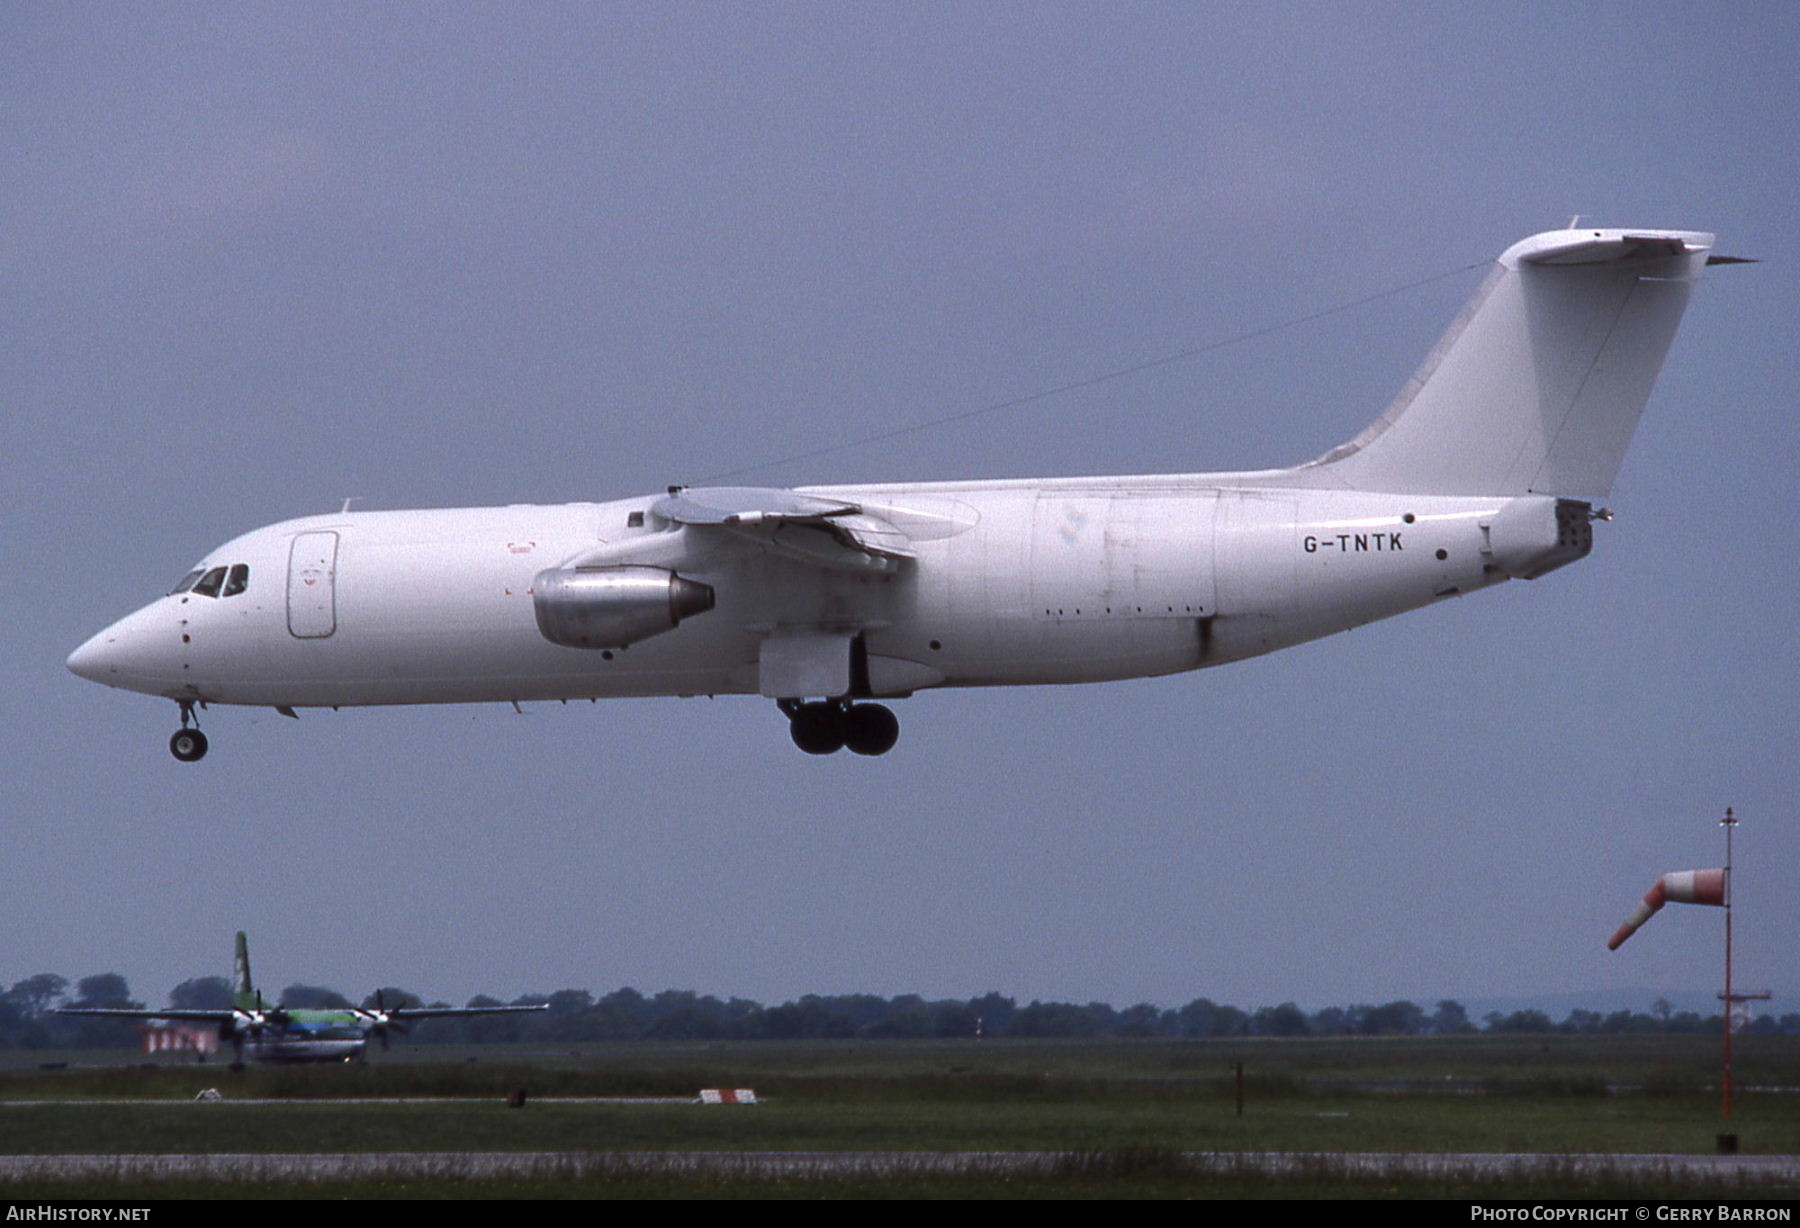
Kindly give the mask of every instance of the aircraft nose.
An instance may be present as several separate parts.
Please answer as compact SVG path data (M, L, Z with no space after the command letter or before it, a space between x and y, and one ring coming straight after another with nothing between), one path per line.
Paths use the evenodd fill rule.
M78 676L98 682L108 682L109 675L118 673L120 657L114 628L109 628L87 640L70 654L66 663L69 670Z
M67 667L78 676L113 687L159 693L169 684L170 665L168 648L169 632L155 607L147 607L108 627L79 646L67 659Z

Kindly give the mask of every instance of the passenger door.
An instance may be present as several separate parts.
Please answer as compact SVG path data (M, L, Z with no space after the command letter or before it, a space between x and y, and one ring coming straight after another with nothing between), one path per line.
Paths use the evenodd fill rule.
M324 638L335 632L335 563L339 535L333 531L298 533L291 546L287 590L287 614L290 633L297 638Z

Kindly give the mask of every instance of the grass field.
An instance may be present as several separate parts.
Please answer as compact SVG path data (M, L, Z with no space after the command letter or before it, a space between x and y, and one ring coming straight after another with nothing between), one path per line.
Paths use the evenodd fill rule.
M1182 1157L1190 1152L1709 1153L1727 1128L1746 1154L1800 1153L1800 1037L1739 1038L1736 1111L1728 1126L1719 1117L1717 1039L1691 1036L1475 1037L1343 1040L886 1042L629 1044L559 1054L480 1050L480 1061L446 1061L442 1050L398 1050L361 1065L230 1070L217 1065L0 1070L0 1154L523 1152L583 1153L710 1151L1057 1152L1059 1166L1039 1173L901 1174L883 1171L802 1179L731 1176L671 1178L620 1167L578 1174L548 1168L530 1180L308 1182L152 1183L157 1196L255 1195L837 1197L908 1196L1490 1196L1535 1194L1792 1195L1797 1191L1702 1188L1685 1179L1660 1190L1641 1177L1569 1172L1549 1181L1447 1182L1320 1170L1303 1180L1209 1167L1202 1173ZM764 1102L752 1107L554 1102L555 1097L693 1096L700 1087L753 1087ZM474 1102L349 1105L330 1101L347 1097L478 1097ZM36 1180L0 1186L11 1197L68 1195L69 1185ZM192 1098L202 1087L217 1087L227 1104L151 1103ZM1246 1068L1245 1110L1236 1113L1234 1066ZM139 1183L105 1183L108 1197L138 1197ZM515 1088L528 1093L523 1109L502 1101Z

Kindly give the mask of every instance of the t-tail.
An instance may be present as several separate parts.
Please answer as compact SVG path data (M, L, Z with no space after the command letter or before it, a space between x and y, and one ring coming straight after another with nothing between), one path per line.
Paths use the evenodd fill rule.
M252 984L245 931L238 931L236 937L233 976L234 984L234 1005L241 1010L256 1010L261 1008Z
M1607 495L1712 244L1712 234L1669 230L1574 229L1541 233L1511 246L1394 402L1360 436L1290 473L1300 484L1416 495L1543 495L1589 498Z

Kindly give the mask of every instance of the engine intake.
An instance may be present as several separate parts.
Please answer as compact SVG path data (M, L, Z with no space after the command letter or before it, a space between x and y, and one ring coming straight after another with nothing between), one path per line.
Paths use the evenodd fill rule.
M587 568L549 569L538 574L533 581L534 612L542 635L553 643L574 648L595 649L621 648L673 629L683 620L714 608L715 594L710 586L657 567L636 565Z

